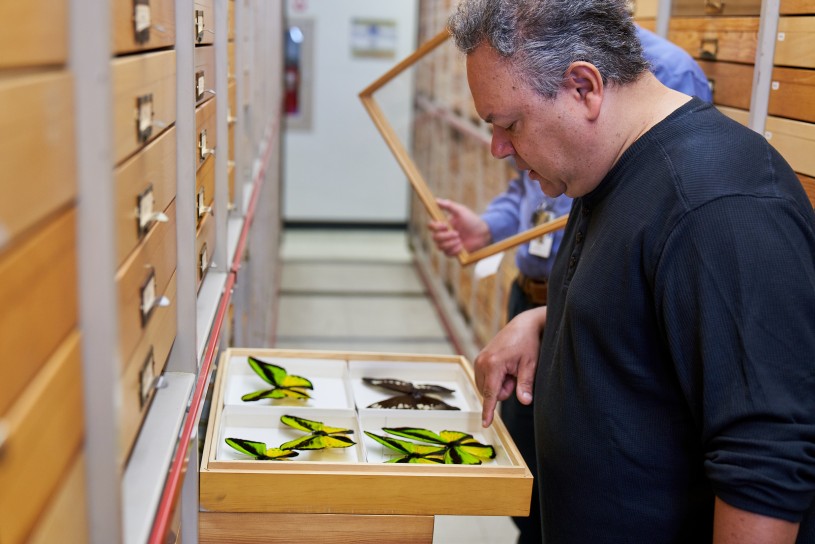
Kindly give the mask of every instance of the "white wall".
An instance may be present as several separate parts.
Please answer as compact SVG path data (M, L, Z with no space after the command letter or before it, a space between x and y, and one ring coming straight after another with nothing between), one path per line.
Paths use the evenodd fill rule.
M313 88L311 130L286 130L284 139L283 216L285 221L394 223L407 221L409 185L402 171L359 101L357 94L416 48L418 0L287 0L287 17L314 20ZM397 44L395 58L387 59L352 57L350 45L352 22L356 18L395 20L397 24ZM412 110L413 97L410 87L404 84L400 90L406 113ZM394 89L387 89L389 103L394 99Z

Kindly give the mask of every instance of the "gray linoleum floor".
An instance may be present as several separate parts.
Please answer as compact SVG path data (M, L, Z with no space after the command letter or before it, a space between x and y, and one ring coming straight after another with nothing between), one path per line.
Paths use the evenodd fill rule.
M384 230L379 231L294 229L285 231L281 248L282 272L275 346L280 348L446 354L455 354L436 309L417 273L404 231ZM436 516L434 530L434 544L515 544L518 532L509 517Z

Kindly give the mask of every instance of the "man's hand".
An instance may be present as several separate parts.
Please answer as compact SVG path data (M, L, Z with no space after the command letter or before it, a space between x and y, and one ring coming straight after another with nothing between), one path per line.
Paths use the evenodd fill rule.
M546 306L522 312L506 325L487 345L476 358L474 363L476 384L483 397L482 418L482 425L487 428L492 422L497 401L506 400L514 390L520 403L527 405L531 403L534 378L539 356L540 336L546 321Z
M448 256L454 256L463 250L472 251L484 247L491 242L491 234L487 225L477 214L464 205L445 199L437 199L438 206L448 214L448 222L436 221L430 221L428 226L432 233L432 237L437 247Z

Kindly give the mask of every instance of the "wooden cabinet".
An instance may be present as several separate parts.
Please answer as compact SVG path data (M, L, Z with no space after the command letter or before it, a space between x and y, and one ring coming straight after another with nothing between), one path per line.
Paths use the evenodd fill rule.
M168 47L172 47L175 43L175 0L136 0L130 1L112 0L110 4L112 17L113 53L117 55Z

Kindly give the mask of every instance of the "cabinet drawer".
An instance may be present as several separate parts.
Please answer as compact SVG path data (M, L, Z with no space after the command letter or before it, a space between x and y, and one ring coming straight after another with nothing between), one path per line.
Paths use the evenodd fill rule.
M230 210L235 209L236 204L235 199L235 165L233 161L228 164L228 205Z
M815 16L806 16L802 17L780 17L778 23L778 30L775 51L774 63L777 65L806 68L815 68Z
M170 304L156 309L156 314L150 321L130 360L126 362L121 380L121 391L122 395L119 428L119 464L123 467L126 463L139 432L143 420L155 392L155 378L161 375L164 369L177 333L176 308L176 274L173 273L166 291L162 294Z
M196 225L200 225L204 217L212 214L212 207L214 203L215 189L215 158L211 156L204 163L198 171L196 175Z
M80 453L76 457L70 470L43 514L37 522L37 525L26 544L52 544L58 542L62 544L84 544L90 541L87 520L86 474L86 463L84 453Z
M228 125L228 160L235 162L235 126L233 122Z
M153 228L163 220L163 212L175 197L176 191L176 157L177 153L175 127L171 127L137 154L117 168L115 172L116 196L115 220L117 233L116 242L116 263L118 267Z
M781 118L768 115L765 127L765 135L770 143L779 151L796 172L810 176L815 176L815 154L813 150L815 146L815 124Z
M176 267L176 217L175 200L165 211L169 221L157 225L119 269L116 278L118 298L120 360L124 362L130 360L134 350L144 333L145 329L156 314L163 311L157 307L161 301L160 294L165 292Z
M801 174L798 174L799 179L814 208L815 206L815 178Z
M0 250L16 236L62 206L68 204L76 195L73 93L72 77L66 72L58 71L41 75L13 77L0 77L0 132L6 136L0 146L0 166L3 172L0 182L3 197L0 201ZM16 5L24 2L7 2Z
M724 17L720 18L672 18L669 24L669 40L675 43L687 51L693 58L748 63L754 63L755 59L759 21L757 17Z
M780 0L779 10L781 15L798 15L815 14L815 0Z
M72 207L23 240L0 258L0 301L4 310L0 313L0 351L4 354L0 365L0 382L3 392L0 396L0 418L42 367L45 362L76 325L78 317L76 257L76 212Z
M215 23L214 0L194 0L194 15L195 26L194 31L196 44L212 44L214 40Z
M657 18L659 0L634 0L631 2L633 5L633 16L635 19L646 18Z
M130 1L114 0L111 2L113 45L113 51L114 55L167 47L172 47L175 43L175 8L173 0L136 0Z
M699 60L698 63L706 75L712 89L714 104L744 109L749 109L752 89L753 65L725 62Z
M216 237L216 223L213 215L209 214L202 218L196 234L196 247L197 287L198 291L211 265L215 249Z
M117 164L132 154L174 123L176 114L176 62L175 51L163 51L119 58L112 60L112 69L114 120L114 159Z
M65 339L4 417L9 433L0 457L0 534L2 542L12 544L23 542L47 504L49 499L70 468L74 453L78 451L84 432L83 424L82 373L79 332L74 331ZM16 363L25 359L13 359Z
M229 42L227 45L227 55L228 69L227 74L230 81L234 80L236 76L236 46L235 42Z
M194 93L196 105L200 104L213 96L211 90L215 88L214 51L214 46L204 46L196 47L194 55L195 61L195 70Z
M230 80L228 84L228 113L230 118L233 123L236 118L238 113L236 97L236 83L234 80Z
M419 355L229 348L221 355L200 474L200 504L211 512L237 512L420 515L528 515L532 479L526 466L498 416L489 430L480 428L480 404L469 364L462 356ZM383 421L394 427L402 425L426 428L439 433L439 428L462 431L495 448L496 457L479 465L385 463L393 454L362 433L363 429L381 435ZM255 461L232 450L225 443L225 437L267 441L268 447L278 447L280 438L293 439L303 433L288 434L289 429L280 423L280 414L289 414L353 430L353 447L323 452L302 452L298 457L282 462ZM314 382L313 397L296 405L286 403L275 406L272 400L247 408L240 400L241 394L263 384L246 365L250 355L284 367L288 372L309 378ZM426 410L366 409L372 400L384 400L392 395L363 384L362 376L402 379L420 383L443 383L454 390L447 400L460 411Z
M671 4L671 15L674 16L744 16L748 15L759 16L761 7L761 0L674 0Z
M236 26L235 21L235 0L228 0L228 41L235 41L235 30Z
M777 67L773 69L768 109L769 114L809 122L815 122L815 71L805 69L785 68Z
M196 169L200 168L208 157L214 154L217 143L216 118L216 98L212 98L196 108L196 147L195 151L196 161Z
M65 64L67 60L68 44L68 0L7 0L0 3L0 68Z

